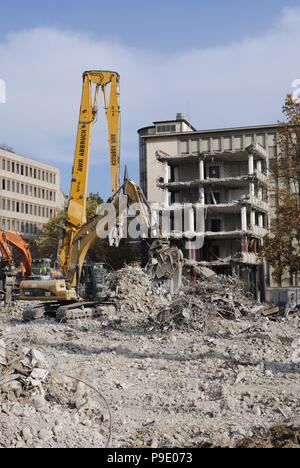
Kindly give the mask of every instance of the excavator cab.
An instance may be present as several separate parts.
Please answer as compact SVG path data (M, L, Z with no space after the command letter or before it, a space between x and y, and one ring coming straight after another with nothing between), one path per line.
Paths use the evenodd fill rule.
M103 263L85 263L83 267L80 282L78 286L79 290L79 296L91 300L105 300L107 297L107 291L106 282L108 271L106 265Z
M47 281L51 279L51 274L53 269L51 260L46 258L41 258L33 260L32 267L32 272L30 278L30 279Z

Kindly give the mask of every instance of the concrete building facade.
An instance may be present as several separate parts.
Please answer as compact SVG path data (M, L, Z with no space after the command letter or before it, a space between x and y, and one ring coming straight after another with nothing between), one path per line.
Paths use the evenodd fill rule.
M203 247L198 250L190 249L185 255L212 268L220 273L236 273L250 285L250 290L262 296L265 292L265 284L273 281L263 263L258 260L257 253L269 228L270 222L275 206L273 194L269 190L269 168L277 153L277 125L259 126L202 131L198 131L178 113L176 120L172 121L156 122L151 126L139 130L140 146L140 178L141 185L149 201L155 203L159 203L161 209L171 211L182 204L192 204L195 208L201 206L205 211L205 234Z
M0 229L21 233L24 237L29 239L38 236L44 224L46 224L64 205L64 198L60 186L60 173L59 169L53 166L30 159L16 154L11 151L0 149Z

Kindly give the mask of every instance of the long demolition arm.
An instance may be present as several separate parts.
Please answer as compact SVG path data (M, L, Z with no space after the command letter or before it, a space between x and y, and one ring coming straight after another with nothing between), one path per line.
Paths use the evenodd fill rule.
M68 284L75 288L81 275L83 265L87 255L93 243L97 237L101 237L105 232L107 233L108 226L113 226L118 218L123 215L123 211L132 206L138 210L141 222L144 224L148 233L148 239L155 237L158 241L153 244L152 251L157 260L156 277L160 278L167 275L171 278L179 272L182 260L180 251L176 247L164 246L158 226L151 218L151 212L142 191L133 181L126 179L124 183L117 193L114 194L111 200L114 210L97 215L89 222L80 229L74 238L70 251L70 260L68 269L66 275ZM123 193L126 197L126 205L120 201Z
M113 193L118 191L120 184L119 178L120 166L120 116L119 93L119 77L118 73L110 71L88 71L83 74L83 87L76 146L70 193L65 222L63 244L59 256L60 266L64 274L66 273L70 259L70 251L74 237L86 223L86 210L89 166L91 138L92 127L97 118L98 112L98 101L100 89L103 95L108 127L110 158L110 166L112 189ZM110 84L110 96L108 100L107 96L107 89Z

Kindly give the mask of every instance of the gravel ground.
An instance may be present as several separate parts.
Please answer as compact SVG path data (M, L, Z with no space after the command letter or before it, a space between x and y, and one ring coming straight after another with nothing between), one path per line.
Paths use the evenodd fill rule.
M21 321L21 303L9 311L2 309L0 313L0 338L15 348L35 348L44 354L50 374L40 386L21 390L0 387L0 447L104 447L108 442L110 431L109 412L102 397L108 402L112 417L110 447L184 447L254 445L274 445L269 429L278 424L289 425L291 421L300 427L300 342L299 338L300 322L299 315L273 321L259 315L228 320L216 314L208 314L196 329L187 326L166 331L149 326L149 314L154 319L162 302L164 308L170 299L162 288L153 293L146 277L126 290L138 272L131 271L127 280L121 272L113 281L112 294L121 305L119 316L60 324L51 319L27 324ZM297 429L289 444L299 446L299 433ZM103 396L95 392L71 376L87 382ZM282 430L283 440L287 439L286 432Z

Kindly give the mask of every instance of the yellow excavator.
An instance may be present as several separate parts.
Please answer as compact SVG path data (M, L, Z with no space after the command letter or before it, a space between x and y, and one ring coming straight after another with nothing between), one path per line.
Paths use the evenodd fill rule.
M59 321L101 315L108 308L116 309L116 304L106 301L105 276L106 271L103 264L90 264L85 262L89 249L97 237L102 237L105 232L113 245L118 245L118 236L113 236L120 219L131 205L138 206L139 215L148 231L147 236L151 240L150 252L153 268L153 275L156 280L171 282L177 290L183 256L177 247L171 247L168 241L162 239L158 227L153 226L150 209L140 188L126 177L124 183L120 185L120 135L119 74L111 71L88 71L83 74L83 88L77 138L70 193L63 229L63 234L58 256L58 271L55 279L47 280L30 279L21 283L20 292L20 300L41 302L37 305L25 310L23 319L28 320L41 318L46 314L54 314ZM98 100L100 91L102 92L108 125L112 195L108 202L113 209L100 209L93 219L87 222L86 209L91 137L91 132L98 115ZM126 206L122 202L125 196ZM153 240L153 231L157 233ZM111 93L108 98L108 87Z

